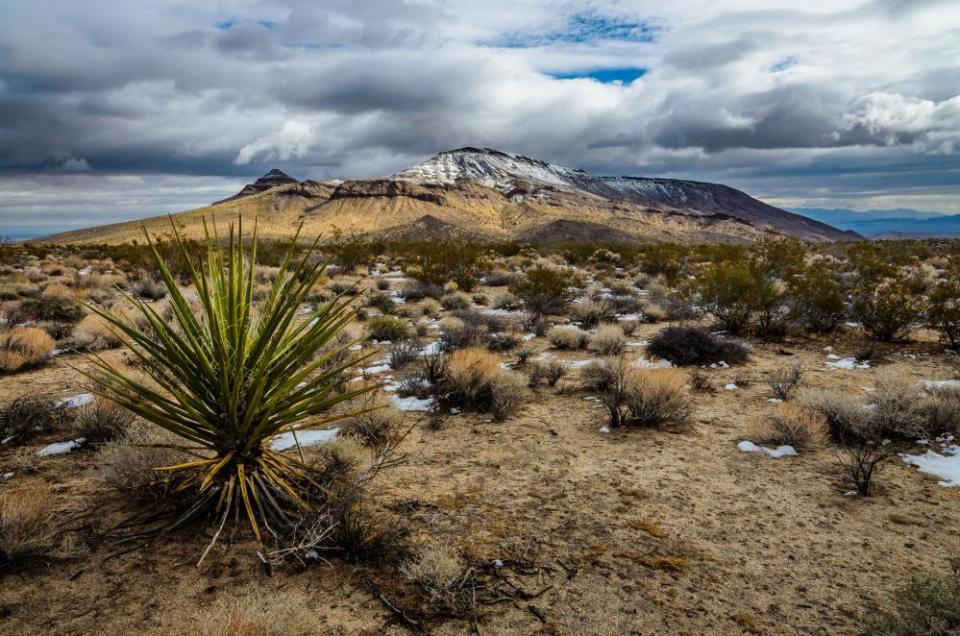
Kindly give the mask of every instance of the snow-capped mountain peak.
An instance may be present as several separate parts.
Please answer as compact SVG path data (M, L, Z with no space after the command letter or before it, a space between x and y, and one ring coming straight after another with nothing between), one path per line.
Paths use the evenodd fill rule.
M468 147L440 153L428 160L392 175L391 179L409 181L428 184L451 185L462 179L476 181L482 185L504 191L510 190L516 180L536 181L560 187L572 187L576 175L585 173L523 156L486 148Z

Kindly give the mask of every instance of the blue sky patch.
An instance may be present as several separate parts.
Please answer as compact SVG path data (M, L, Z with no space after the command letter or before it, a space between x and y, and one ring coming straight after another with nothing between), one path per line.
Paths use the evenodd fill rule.
M592 79L602 83L619 83L628 84L648 73L646 68L637 68L627 67L625 68L615 68L597 69L590 71L567 73L549 73L548 75L556 79L574 79L583 78Z
M486 44L508 48L527 48L560 43L591 43L600 41L653 42L661 29L654 23L647 21L628 20L624 18L603 15L594 11L571 14L562 28L540 32L532 31L524 31L505 34L494 41Z

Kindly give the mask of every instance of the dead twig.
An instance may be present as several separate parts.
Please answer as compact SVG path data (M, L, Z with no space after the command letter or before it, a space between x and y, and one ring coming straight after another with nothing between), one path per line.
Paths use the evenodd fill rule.
M408 616L405 611L390 600L379 586L367 577L364 582L383 605L392 612L398 621L416 634L425 634L425 633L419 622Z

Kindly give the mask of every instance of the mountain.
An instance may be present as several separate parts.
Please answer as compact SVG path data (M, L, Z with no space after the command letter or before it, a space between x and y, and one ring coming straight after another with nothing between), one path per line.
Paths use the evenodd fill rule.
M889 239L893 237L905 238L948 237L960 235L960 215L946 215L936 212L927 212L910 209L876 210L859 211L840 209L818 209L801 208L792 211L844 230L850 230L867 237Z
M271 170L251 184L246 184L238 194L223 200L215 203L224 203L235 199L260 193L278 186L298 183L298 181L277 168Z
M419 164L383 178L300 182L275 169L234 196L206 207L173 215L183 234L200 235L202 217L226 221L242 214L249 222L256 218L262 236L288 237L301 222L307 235L342 233L377 235L387 237L459 237L481 240L686 242L749 242L769 230L811 241L848 240L858 237L826 224L770 206L728 186L675 179L600 176L493 149L468 147L439 154ZM47 237L49 241L120 242L139 238L140 222L154 232L165 232L170 225L165 216Z

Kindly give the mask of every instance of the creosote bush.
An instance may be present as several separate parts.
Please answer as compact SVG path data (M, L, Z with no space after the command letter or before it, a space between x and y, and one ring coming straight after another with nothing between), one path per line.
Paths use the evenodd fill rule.
M367 321L366 325L369 338L373 340L384 341L397 341L406 338L410 332L410 324L405 320L391 316L377 316Z
M679 365L687 365L694 364L701 365L725 362L730 365L742 364L747 358L748 350L742 343L715 335L710 330L700 327L679 325L665 328L653 337L647 347L649 353Z
M548 315L559 315L563 313L575 295L571 288L577 284L576 278L567 270L542 264L538 264L524 272L522 277L512 283L509 288L511 293L523 300L525 309L536 317Z
M565 376L567 372L567 367L557 359L551 358L547 359L538 359L534 361L528 373L529 379L529 385L534 388L538 386L545 380L550 387L555 386L559 380Z

